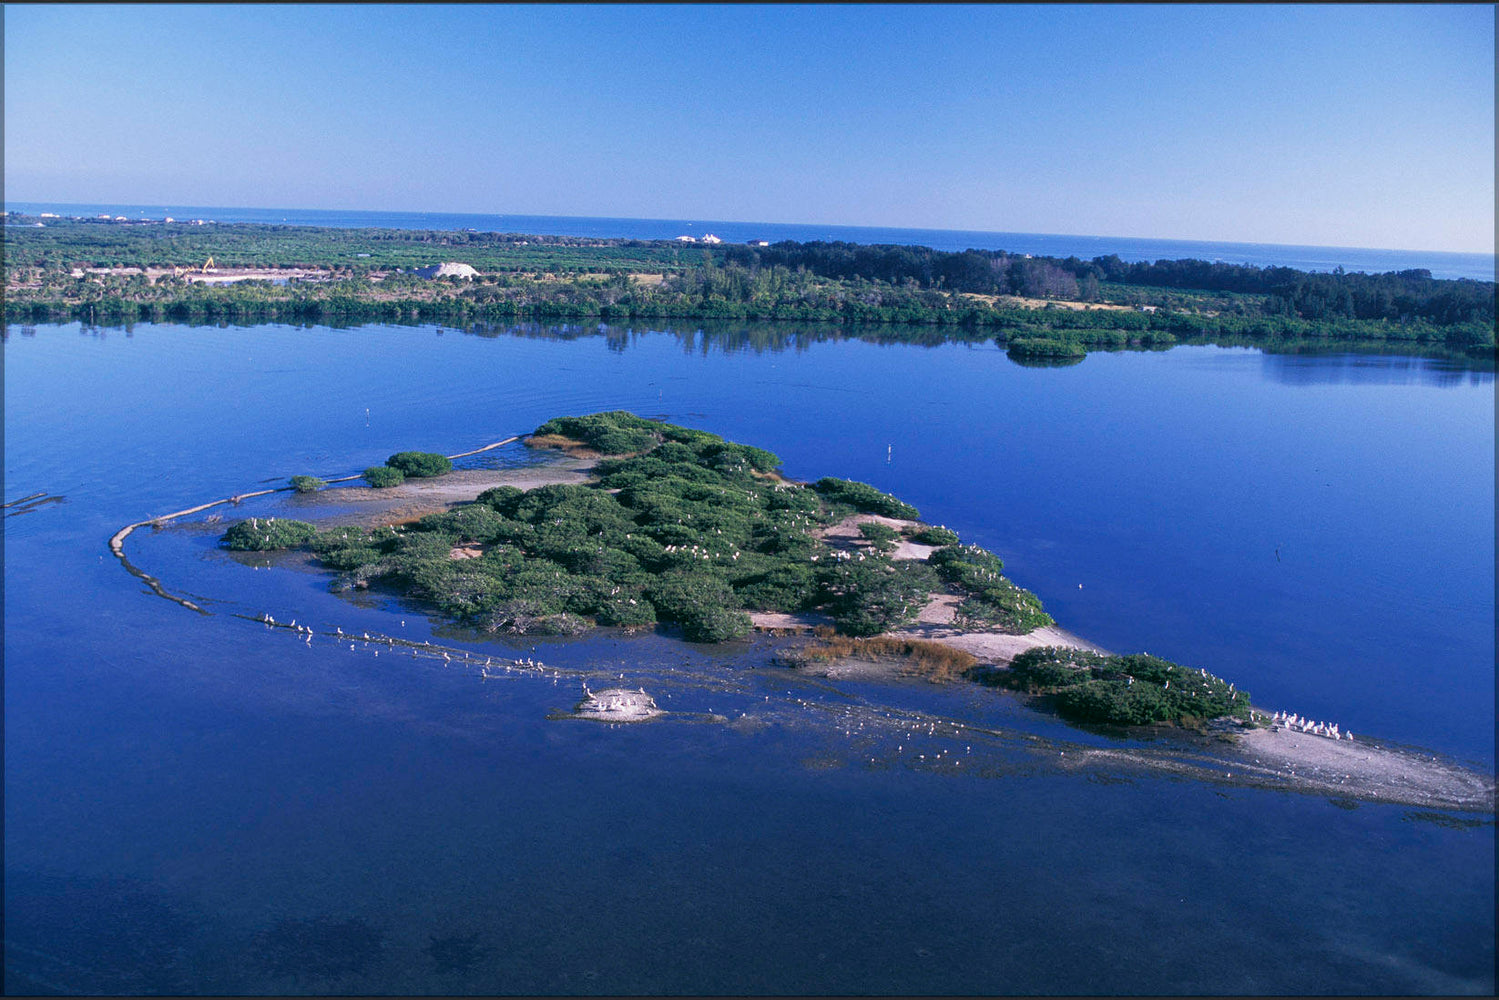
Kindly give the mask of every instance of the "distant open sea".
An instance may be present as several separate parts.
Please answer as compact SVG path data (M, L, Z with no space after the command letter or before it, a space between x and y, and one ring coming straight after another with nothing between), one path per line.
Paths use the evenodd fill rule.
M1337 268L1374 273L1423 268L1440 278L1495 281L1495 254L1023 233L717 221L288 209L6 202L6 209L32 215L44 212L87 217L105 214L130 218L167 218L330 227L455 230L651 240L714 234L727 243L834 240L863 244L919 245L947 251L981 249L1087 259L1116 253L1124 261L1195 259L1262 266L1283 266L1308 271L1331 271Z

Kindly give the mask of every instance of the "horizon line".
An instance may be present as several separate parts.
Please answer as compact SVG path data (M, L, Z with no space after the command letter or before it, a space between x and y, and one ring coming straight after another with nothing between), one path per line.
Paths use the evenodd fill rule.
M943 227L836 223L821 221L795 221L670 218L647 216L563 215L518 212L434 211L408 209L326 208L238 205L192 205L182 201L177 207L300 213L337 213L430 216L478 216L644 222L669 222L693 225L724 224L738 226L766 225L811 227L822 226L839 229L901 230L912 232L968 233L1005 236L1052 236L1076 239L1159 241L1183 243L1226 244L1243 246L1443 254L1458 256L1481 256L1496 257L1496 249L1478 250L1443 250L1427 248L1371 247L1332 244L1294 243L1164 236L1138 236L986 229L955 229ZM12 204L45 205L55 207L115 206L136 205L142 208L168 208L172 205L116 201L74 202L35 200L13 200L6 198L3 203L7 212Z

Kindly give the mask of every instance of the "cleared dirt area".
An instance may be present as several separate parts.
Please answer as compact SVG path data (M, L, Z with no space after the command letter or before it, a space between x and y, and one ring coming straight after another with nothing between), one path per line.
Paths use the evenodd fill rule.
M155 283L159 278L177 276L190 283L227 284L250 280L284 281L297 280L329 280L330 271L312 268L219 268L206 272L199 270L176 268L160 268L121 267L117 268L101 268L73 269L73 277L82 277L86 275L115 276L126 277L144 275L150 283Z
M349 524L369 526L405 523L472 501L485 490L499 485L510 485L524 490L555 483L584 483L590 480L593 462L563 456L545 465L516 469L480 470L458 470L430 479L409 479L395 487L377 489L363 485L333 488L301 496L296 500L297 506L360 506L359 510L330 516L320 522L328 525ZM471 555L454 555L453 558L472 558L481 553L475 552Z
M1040 309L1051 306L1077 311L1131 311L1134 307L1120 304L1032 298L1017 296L988 295L977 293L957 293L960 297L983 302L994 307L1018 307Z

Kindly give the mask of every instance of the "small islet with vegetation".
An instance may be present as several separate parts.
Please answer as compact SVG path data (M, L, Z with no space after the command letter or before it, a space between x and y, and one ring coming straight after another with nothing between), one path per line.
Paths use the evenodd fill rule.
M706 432L616 412L554 419L538 427L527 443L599 455L594 482L486 489L473 501L401 526L319 528L301 520L252 518L230 527L222 542L235 550L306 549L336 575L334 589L382 587L423 602L456 623L503 635L570 635L598 626L634 629L666 624L690 642L715 643L745 637L753 628L749 612L821 612L841 639L877 637L911 624L936 593L957 595L957 627L1024 634L1053 623L1037 596L1005 578L1001 558L944 527L921 524L916 508L865 483L829 477L805 485L782 477L777 455ZM971 678L1053 696L1062 715L1085 721L1131 724L1248 714L1248 696L1212 676L1155 658L1044 650L1023 654L1007 672L976 666L964 671ZM370 486L382 486L380 469L397 476L438 476L452 468L448 458L405 451L363 474ZM902 522L898 528L874 520L859 525L859 539L845 546L830 545L823 532L857 514L872 514ZM926 559L895 559L902 540L933 547Z

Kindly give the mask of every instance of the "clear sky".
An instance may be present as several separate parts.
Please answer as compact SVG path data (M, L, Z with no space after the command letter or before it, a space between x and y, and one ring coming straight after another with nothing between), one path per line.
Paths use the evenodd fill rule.
M1494 248L1495 8L1486 4L1395 6L384 6L7 6L4 11L5 197L10 200L673 218L917 227L1491 252Z

